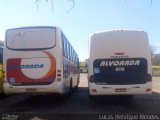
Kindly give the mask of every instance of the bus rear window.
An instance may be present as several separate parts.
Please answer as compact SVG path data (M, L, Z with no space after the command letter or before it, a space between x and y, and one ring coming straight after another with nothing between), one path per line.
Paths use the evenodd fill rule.
M8 30L6 34L7 40L7 46L9 49L22 50L26 50L33 49L31 50L38 49L45 49L49 48L54 47L56 42L55 43L56 37L56 29L52 29L36 28L25 28L23 29L16 29Z
M122 58L118 59L99 59L95 60L93 64L94 70L94 78L96 83L103 83L115 85L120 84L141 84L147 82L150 76L147 73L147 60L144 58Z

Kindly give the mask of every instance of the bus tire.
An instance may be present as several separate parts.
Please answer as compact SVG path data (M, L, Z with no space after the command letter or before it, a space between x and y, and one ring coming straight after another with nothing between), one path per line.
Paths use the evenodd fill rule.
M92 101L93 97L92 95L88 95L90 101L91 99Z
M132 100L134 96L135 95L125 95L121 97L124 99L127 100Z
M134 95L127 95L126 98L129 99L133 99L134 97Z
M72 79L71 77L70 83L69 92L69 96L71 96L73 92L72 83Z
M72 94L72 81L71 79L68 92L63 94L64 97L70 97Z
M75 87L77 90L79 83L80 79L78 75L78 77L77 80L78 78L76 86Z
M3 93L0 94L0 99L7 98L5 97L10 96Z
M89 94L89 89L88 91L88 96L89 100L92 100L96 97L94 96Z

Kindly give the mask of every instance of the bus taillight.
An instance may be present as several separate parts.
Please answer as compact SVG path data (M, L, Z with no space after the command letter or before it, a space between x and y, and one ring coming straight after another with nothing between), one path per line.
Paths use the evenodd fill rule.
M61 81L61 78L57 78L56 82L57 80L57 82Z
M56 79L57 82L61 81L61 78L62 74L60 69L58 69L57 72L57 81Z
M153 90L151 88L147 88L146 91L147 92L149 92Z
M61 73L61 72L60 68L58 71L57 69L57 73Z
M94 75L90 75L92 76L89 76L89 82L94 82Z
M61 74L57 74L57 77L61 77Z
M96 89L92 89L92 92L96 93L98 91Z

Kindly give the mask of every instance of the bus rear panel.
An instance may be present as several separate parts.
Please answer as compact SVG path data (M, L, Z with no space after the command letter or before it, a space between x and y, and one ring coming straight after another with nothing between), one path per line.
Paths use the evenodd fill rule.
M151 72L151 55L147 36L145 32L137 31L104 31L106 32L101 32L92 34L90 41L90 45L89 68L89 76L88 74L89 83L88 81L89 87L89 94L92 95L125 95L146 94L150 94L152 93L151 88L151 83L152 79Z
M70 83L69 83L72 76L73 75L69 74L69 77L65 78L65 74L63 66L64 67L65 67L64 62L65 59L63 54L62 45L63 43L61 35L62 35L62 31L57 27L24 27L26 28L22 28L10 29L6 31L6 43L4 49L4 65L5 77L3 87L4 85L4 92L7 94L14 94L25 93L30 94L35 93L33 94L52 93L57 93L61 94L66 93L69 91ZM70 68L69 64L71 65L74 63L69 60L68 59L68 67Z

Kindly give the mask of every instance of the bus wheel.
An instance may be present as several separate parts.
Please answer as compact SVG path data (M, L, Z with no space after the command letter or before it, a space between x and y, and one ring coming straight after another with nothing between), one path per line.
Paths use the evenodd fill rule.
M133 99L134 95L127 95L123 96L123 99L129 100Z
M94 96L89 94L89 89L88 91L88 96L89 100L92 100L96 97Z
M73 91L72 84L72 78L70 82L69 92L69 96L72 95Z
M72 94L73 89L72 88L72 81L71 79L69 89L67 93L63 94L63 96L68 97L70 97Z
M93 98L93 96L89 95L88 96L88 97L91 101Z
M133 99L134 95L129 95L125 97L128 99Z
M77 80L78 78L76 86L75 87L77 90L79 83L79 75L78 77Z
M74 87L77 89L79 84L78 82L77 85Z
M0 93L0 99L2 99L8 97L10 95L5 95L4 93Z

